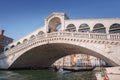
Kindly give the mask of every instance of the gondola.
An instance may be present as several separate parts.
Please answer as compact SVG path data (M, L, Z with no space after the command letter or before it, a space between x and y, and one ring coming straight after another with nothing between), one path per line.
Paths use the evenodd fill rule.
M91 71L96 67L63 67L63 70L66 71L70 71L74 72L81 71Z

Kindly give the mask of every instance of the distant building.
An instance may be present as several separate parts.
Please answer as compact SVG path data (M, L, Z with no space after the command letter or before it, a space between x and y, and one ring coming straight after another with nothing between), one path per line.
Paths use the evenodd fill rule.
M54 63L54 65L59 66L72 66L71 63L71 56L69 55L70 56L66 56L62 58L61 58Z
M104 61L100 59L89 55L83 54L71 54L73 55L69 55L62 58L58 60L54 63L54 65L59 66L80 66L78 67L87 66L106 66L106 62L104 62Z
M75 65L78 66L87 66L91 65L90 58L90 56L85 54L76 54L75 57Z
M5 46L8 45L8 44L13 42L13 39L4 35L4 30L0 30L0 53L3 52Z

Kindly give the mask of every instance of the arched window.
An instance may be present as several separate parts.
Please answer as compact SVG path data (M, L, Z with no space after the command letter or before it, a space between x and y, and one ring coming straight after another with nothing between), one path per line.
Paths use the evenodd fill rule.
M23 42L27 42L29 40L25 39L24 38Z
M17 45L22 44L19 42L17 42Z
M13 45L9 48L12 48L16 46Z
M73 32L77 31L76 30L76 28L74 24L70 24L66 27L66 31Z
M78 32L89 32L90 30L90 28L87 24L83 23L85 24L81 24L79 27Z
M29 38L32 39L36 37L33 35Z
M9 49L7 48L4 50L7 51Z
M48 24L48 33L53 32L59 31L59 30L61 27L61 21L59 17L55 17L51 19Z
M113 23L110 27L109 31L110 35L112 33L120 33L120 24L116 23L114 25Z
M98 33L106 33L106 29L103 24L99 23L97 24L93 27L93 32Z
M45 33L43 31L39 31L38 34L39 35L43 35Z

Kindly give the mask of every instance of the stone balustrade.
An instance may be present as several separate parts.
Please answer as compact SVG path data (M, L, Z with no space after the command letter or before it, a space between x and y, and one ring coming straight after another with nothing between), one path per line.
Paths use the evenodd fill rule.
M116 40L120 41L120 34L110 34L110 40Z

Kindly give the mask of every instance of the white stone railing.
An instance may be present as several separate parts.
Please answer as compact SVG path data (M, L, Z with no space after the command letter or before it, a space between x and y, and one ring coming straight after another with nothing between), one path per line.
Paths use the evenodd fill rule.
M85 33L81 32L83 33L77 32L52 32L54 33L49 33L41 35L37 35L36 37L29 40L25 42L15 46L15 47L12 48L8 50L1 54L0 55L0 59L2 59L4 57L11 55L20 51L25 50L25 49L35 45L40 45L37 43L44 43L42 42L46 43L48 40L48 39L57 37L61 38L60 37L64 38L62 37L75 38L83 39L81 38L88 39L103 40L120 41L120 34L111 34L97 33Z
M103 33L90 33L89 39L90 37L90 39L94 39L105 40L108 38L108 35Z
M110 34L109 37L110 35L110 40L115 40L120 41L120 34Z
M73 37L82 38L89 38L89 34L87 33L82 33L78 32L80 33L75 32L74 34L73 32Z
M120 41L120 34L112 34L98 33L91 33L77 32L54 32L52 33L48 33L46 37L73 37L77 38L75 37L80 38L93 39L106 40L119 41Z

